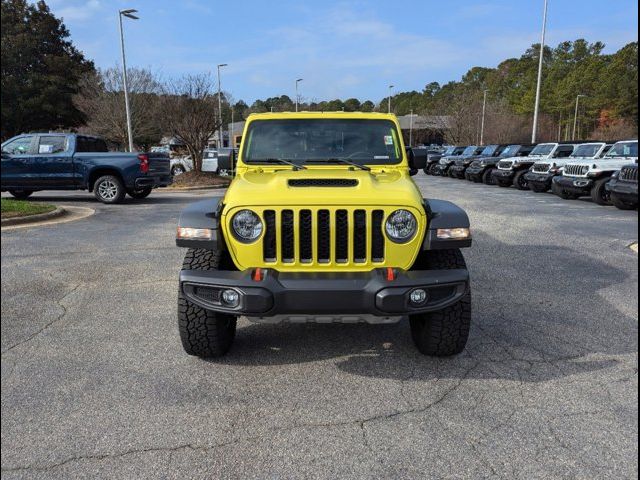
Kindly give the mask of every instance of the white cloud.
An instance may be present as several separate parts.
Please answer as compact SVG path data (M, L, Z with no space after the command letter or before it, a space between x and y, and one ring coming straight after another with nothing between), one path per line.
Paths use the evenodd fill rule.
M73 1L62 1L50 2L53 11L56 16L62 17L65 22L69 21L72 22L85 21L91 18L103 8L99 0Z

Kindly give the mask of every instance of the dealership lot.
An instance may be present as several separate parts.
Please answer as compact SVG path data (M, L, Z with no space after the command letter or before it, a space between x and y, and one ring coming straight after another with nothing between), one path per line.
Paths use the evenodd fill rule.
M72 476L266 478L335 478L349 475L361 478L480 478L635 477L637 462L637 256L627 246L637 239L637 212L625 212L584 201L563 201L557 197L421 175L414 177L426 196L454 201L470 213L476 245L465 253L472 276L474 321L467 351L452 359L422 357L412 346L407 322L389 326L345 325L257 325L241 320L234 349L223 360L203 361L183 354L176 328L177 275L184 251L174 246L175 225L182 207L211 193L154 193L145 200L102 206L86 193L36 193L33 199L94 208L97 214L78 222L2 232L2 478L59 478Z

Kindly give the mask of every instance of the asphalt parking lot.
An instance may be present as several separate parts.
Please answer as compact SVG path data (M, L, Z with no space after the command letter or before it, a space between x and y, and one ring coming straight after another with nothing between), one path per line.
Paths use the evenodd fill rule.
M241 320L233 350L221 361L205 361L183 354L176 327L177 276L184 251L173 245L178 212L187 204L212 193L154 193L146 200L111 206L96 203L89 194L39 192L32 198L97 209L94 216L70 223L2 232L2 434L2 478L15 478L495 478L637 478L638 390L638 257L626 246L637 239L638 213L597 206L588 201L565 202L550 194L526 193L419 174L416 178L426 196L453 200L469 211L476 243L466 254L473 281L474 320L468 349L450 360L423 357L414 350L406 320L398 325L257 325Z

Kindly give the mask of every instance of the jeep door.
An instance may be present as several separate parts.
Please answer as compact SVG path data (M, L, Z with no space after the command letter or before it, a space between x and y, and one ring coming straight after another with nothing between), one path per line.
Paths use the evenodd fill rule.
M1 164L1 184L3 189L8 188L22 188L32 186L32 167L35 138L35 135L21 135L7 141L2 145Z

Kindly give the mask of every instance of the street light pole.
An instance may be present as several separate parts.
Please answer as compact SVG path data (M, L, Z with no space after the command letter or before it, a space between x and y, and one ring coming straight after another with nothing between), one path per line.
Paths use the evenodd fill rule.
M574 120L572 136L572 140L576 140L576 134L577 120L579 104L579 99L582 97L586 97L586 95L580 94L576 96L576 103L574 116Z
M298 88L299 82L304 81L302 80L304 79L300 78L296 80L295 84L296 96L295 107L295 111L298 112L299 99Z
M391 102L392 90L394 87L394 85L389 85L388 106L388 113L391 113Z
M218 110L219 120L219 142L218 149L223 148L223 139L222 112L221 89L221 78L220 69L229 65L227 64L217 64L218 88L218 104L219 112Z
M487 91L485 88L484 93L483 103L482 116L481 126L480 139L480 145L484 146L484 133L485 125L486 105L488 89Z
M542 77L542 71L544 55L545 40L548 4L548 0L544 0L544 7L542 31L539 58L539 62L537 80L536 95L534 111L534 115L532 135L532 143L536 142L537 135L538 119Z
M138 10L132 9L119 10L119 25L121 41L121 50L123 69L123 84L125 103L127 129L129 148L129 153L134 151L130 106L129 101L127 79L127 73L125 52L123 28L122 18L123 16L135 20L140 19L135 14Z

